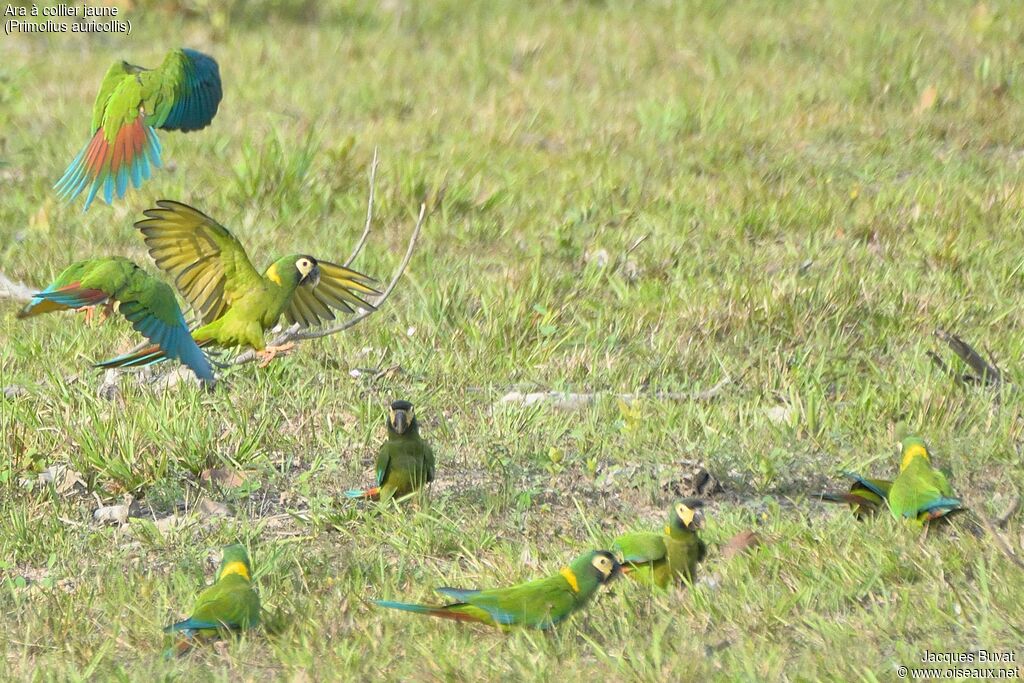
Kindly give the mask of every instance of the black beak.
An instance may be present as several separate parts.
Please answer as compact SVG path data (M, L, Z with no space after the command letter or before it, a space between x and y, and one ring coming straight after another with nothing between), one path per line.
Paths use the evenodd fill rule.
M314 264L310 271L303 279L304 284L314 287L318 285L321 277L321 272L318 264Z
M405 432L409 425L408 413L403 410L395 410L393 413L393 422L392 426L395 432L402 434Z

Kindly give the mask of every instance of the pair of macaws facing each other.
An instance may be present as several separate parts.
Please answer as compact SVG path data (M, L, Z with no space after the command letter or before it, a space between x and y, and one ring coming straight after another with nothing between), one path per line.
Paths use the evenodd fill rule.
M551 628L585 606L602 586L622 574L648 585L667 588L673 580L692 581L697 565L705 556L705 545L696 533L702 519L699 509L704 504L695 498L676 501L669 513L669 518L662 534L641 532L622 535L613 542L613 552L596 550L585 553L553 575L505 588L471 590L443 587L435 590L456 602L443 605L428 605L382 600L374 601L378 606L447 619L478 622L503 628L521 626L542 629Z
M504 588L478 590L443 587L436 590L457 602L435 606L380 600L374 602L379 606L460 621L472 621L500 627L522 626L543 629L551 628L585 606L600 588L624 572L637 580L665 588L673 578L692 579L698 562L704 558L705 546L696 533L701 521L700 501L688 499L674 503L663 535L643 533L626 534L616 539L612 547L623 557L621 563L613 552L602 550L586 552L551 576ZM166 632L184 636L167 654L186 652L196 636L213 636L224 630L235 631L256 627L260 620L260 601L252 586L252 567L244 548L238 544L225 548L215 582L200 593L189 617L166 628ZM389 424L403 420L393 418L397 409L393 406Z
M155 129L188 132L202 129L209 125L216 114L222 97L222 88L218 64L211 56L189 49L177 49L169 52L159 67L150 70L121 60L108 69L94 103L89 141L72 162L55 186L59 196L70 201L85 192L85 211L98 194L109 204L114 197L123 198L130 182L137 189L151 174L151 167L161 167L161 145Z
M829 502L847 503L859 518L875 512L887 504L893 517L899 520L909 520L915 524L920 525L966 509L953 490L945 474L933 466L928 448L923 439L915 436L907 436L901 440L901 458L899 474L892 480L867 478L855 473L844 473L854 480L849 493L822 493L822 499Z
M256 350L268 362L282 348L265 346L264 333L276 325L282 314L289 323L308 328L335 319L335 310L351 313L356 308L373 309L360 295L377 294L373 279L346 267L301 254L283 256L260 273L251 262L240 242L223 226L196 209L177 202L163 200L144 213L148 219L136 222L155 264L167 274L193 310L199 325L190 331L172 289L129 260L116 257L90 259L69 265L48 287L35 295L16 317L25 318L48 312L106 304L110 308L115 307L152 345L97 364L101 367L138 367L173 358L190 368L203 382L212 383L215 376L210 362L202 349L209 347L246 347Z

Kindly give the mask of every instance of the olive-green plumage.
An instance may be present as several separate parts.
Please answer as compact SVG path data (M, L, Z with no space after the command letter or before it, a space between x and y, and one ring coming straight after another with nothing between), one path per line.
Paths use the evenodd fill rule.
M252 568L247 552L241 544L224 547L222 559L215 582L200 592L190 616L186 619L166 627L165 632L179 633L187 638L195 636L214 636L224 630L234 631L252 628L258 625L260 620L260 600L252 585Z
M130 260L117 257L84 259L69 266L45 289L35 294L29 303L17 314L17 318L26 318L45 313L105 304L116 309L165 356L177 359L191 369L202 380L212 382L215 376L208 360L192 339L173 291L168 285L145 272Z
M897 519L909 519L921 524L963 509L962 503L957 498L944 473L932 466L927 445L920 437L908 436L901 441L901 457L900 472L893 482L888 495L888 501L891 513Z
M623 573L635 580L665 589L674 581L692 581L698 564L706 556L706 546L697 533L702 523L701 509L703 502L698 499L682 499L674 503L668 514L668 520L662 534L641 532L625 534L615 539L613 549L622 559Z
M261 274L253 266L241 244L221 225L196 209L177 202L160 200L155 208L145 211L147 219L136 223L156 264L173 278L174 284L193 309L201 324L191 335L200 346L245 347L261 352L265 349L264 332L277 324L282 315L288 323L304 327L319 325L334 319L336 310L353 313L354 308L373 309L358 294L375 294L372 279L348 268L299 254L282 257L273 263ZM163 358L158 349L149 348L121 359L120 365L128 367L150 363Z
M617 576L621 567L609 551L592 551L584 554L552 576L501 589L469 590L442 587L435 590L459 602L440 606L433 606L387 601L374 601L379 606L460 621L473 621L500 627L521 626L543 629L551 628L587 604L600 587Z
M434 480L435 470L435 461L432 449L421 437L413 406L409 401L398 400L392 403L387 418L387 439L380 447L376 463L376 476L377 486L367 490L354 490L346 492L348 498L366 498L383 501L402 497L422 489L426 484Z
M863 477L857 474L846 472L847 476L853 479L849 492L845 493L826 493L820 494L820 498L825 502L847 503L857 518L862 519L877 512L885 507L892 484L890 480Z
M155 129L189 132L205 128L216 115L222 95L219 67L213 58L197 51L185 48L169 51L160 67L149 69L120 61L108 68L94 104L90 131L91 139L79 153L55 186L60 196L71 199L86 191L85 210L99 193L108 204L116 197L123 197L130 183L137 188L151 175L151 168L161 166L161 146Z

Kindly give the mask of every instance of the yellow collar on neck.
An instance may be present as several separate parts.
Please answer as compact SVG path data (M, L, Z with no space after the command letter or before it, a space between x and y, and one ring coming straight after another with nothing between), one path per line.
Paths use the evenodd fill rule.
M920 444L914 444L906 448L900 466L901 471L907 468L914 458L922 456L927 463L929 460L929 456L926 448Z
M580 590L576 575L570 567L567 566L560 569L559 573L566 579L574 593L578 593Z
M222 569L218 577L218 580L222 579L230 575L239 575L247 580L251 580L250 574L244 562L238 561L233 561L225 565Z
M276 262L268 268L266 272L266 277L278 285L282 285L282 280L278 270Z

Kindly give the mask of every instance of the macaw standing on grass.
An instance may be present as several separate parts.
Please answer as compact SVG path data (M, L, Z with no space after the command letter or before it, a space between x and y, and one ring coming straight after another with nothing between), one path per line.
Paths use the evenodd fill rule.
M199 593L191 614L188 618L166 627L163 632L181 636L181 640L164 654L170 656L186 652L197 637L214 637L223 632L239 631L254 628L259 624L261 611L260 600L252 585L252 566L244 546L236 544L224 547L221 563L214 583Z
M448 605L433 606L381 600L373 601L378 606L459 621L473 621L499 627L523 626L545 630L553 627L587 604L601 587L619 575L621 568L614 556L609 551L599 550L585 553L554 575L506 588L479 590L469 590L443 587L435 590L456 601Z
M923 439L913 436L906 436L901 443L901 457L900 472L893 482L888 497L889 507L894 518L912 520L919 525L965 509L953 490L945 474L932 466L928 449Z
M697 565L706 556L706 546L697 533L702 526L703 516L699 509L705 504L700 499L686 498L675 502L670 510L663 534L644 532L624 534L614 540L613 549L622 557L623 573L628 577L643 583L665 589L674 580L693 581Z
M345 495L349 498L377 500L385 502L393 498L400 498L420 490L435 478L435 461L432 449L421 437L413 406L409 401L397 400L391 404L386 421L388 438L380 447L376 463L376 486L366 490L349 490Z
M168 53L160 67L151 70L122 61L114 64L108 70L94 104L91 128L91 139L75 158L54 187L60 197L71 201L83 192L87 192L84 209L86 211L102 188L102 198L109 204L116 197L123 197L130 182L136 189L151 175L151 166L161 166L161 145L156 133L156 128L189 132L205 128L214 118L223 95L218 63L206 54L190 49L176 49Z

